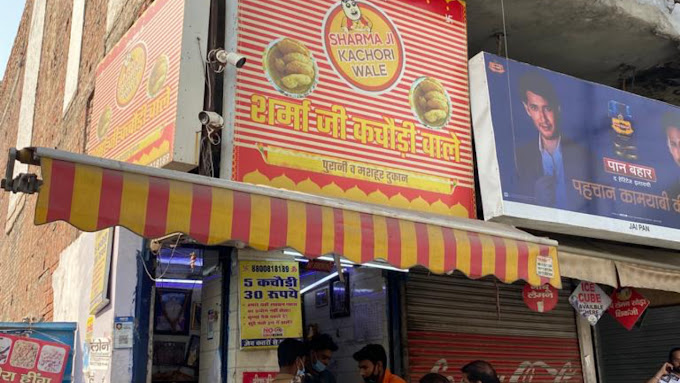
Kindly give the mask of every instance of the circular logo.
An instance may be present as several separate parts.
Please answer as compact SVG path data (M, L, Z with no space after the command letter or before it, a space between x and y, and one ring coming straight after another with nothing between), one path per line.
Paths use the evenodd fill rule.
M380 94L388 91L398 84L404 72L405 64L405 53L402 40L398 31L393 23L382 10L365 1L343 0L331 8L327 13L322 26L324 49L334 71L353 88L365 92L373 94Z
M126 56L122 64L117 83L117 102L119 106L123 107L129 104L136 94L142 81L146 64L146 51L144 46L140 43L133 48Z
M526 284L523 289L523 300L530 310L541 313L552 311L556 306L558 301L558 290L552 286L547 284L539 287L534 287L529 284Z
M147 80L147 93L149 97L153 98L158 94L165 84L167 77L169 66L169 58L165 55L160 55L155 61L149 76Z

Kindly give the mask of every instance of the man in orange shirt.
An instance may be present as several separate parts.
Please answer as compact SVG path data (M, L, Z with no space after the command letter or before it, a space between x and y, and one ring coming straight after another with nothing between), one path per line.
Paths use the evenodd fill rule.
M397 376L392 374L386 366L387 364L387 358L385 350L381 345L375 344L369 344L354 354L353 358L357 361L361 376L366 383L406 383L404 380Z

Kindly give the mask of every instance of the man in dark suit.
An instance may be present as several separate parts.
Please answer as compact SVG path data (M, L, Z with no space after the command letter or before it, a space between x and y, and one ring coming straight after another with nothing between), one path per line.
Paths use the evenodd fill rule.
M539 72L529 72L520 79L520 92L524 108L538 134L537 139L517 149L516 155L518 175L516 185L517 192L528 198L528 202L543 206L577 210L579 202L572 185L572 179L589 180L583 178L584 170L588 165L590 157L587 149L563 136L560 129L560 117L561 111L557 95L552 84Z
M680 114L669 112L662 117L662 125L664 130L669 151L676 165L680 168ZM678 199L680 195L680 176L679 174L670 186L668 192L668 196L673 199Z

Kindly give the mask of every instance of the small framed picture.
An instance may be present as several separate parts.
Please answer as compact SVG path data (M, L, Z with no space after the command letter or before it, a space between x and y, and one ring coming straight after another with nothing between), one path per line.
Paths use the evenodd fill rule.
M316 291L315 298L315 307L317 308L321 308L327 306L329 302L328 292L328 288L326 288Z
M337 277L331 280L330 285L330 318L338 318L350 316L350 289L349 274L345 273L344 276L344 283Z
M155 304L154 330L156 334L167 335L189 335L191 299L192 291L188 290L158 288Z
M185 361L185 365L194 369L198 369L199 365L200 347L200 337L196 335L192 335L190 338L187 350Z
M200 331L201 325L201 307L202 309L201 303L198 303L194 302L192 306L191 315L191 324L190 329L193 331Z

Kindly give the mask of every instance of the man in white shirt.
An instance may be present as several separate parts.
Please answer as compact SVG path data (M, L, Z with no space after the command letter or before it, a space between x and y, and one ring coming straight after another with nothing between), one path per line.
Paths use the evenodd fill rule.
M663 364L659 371L646 383L667 383L680 382L680 347L674 348L669 352L669 357L667 362Z

